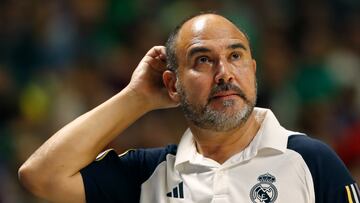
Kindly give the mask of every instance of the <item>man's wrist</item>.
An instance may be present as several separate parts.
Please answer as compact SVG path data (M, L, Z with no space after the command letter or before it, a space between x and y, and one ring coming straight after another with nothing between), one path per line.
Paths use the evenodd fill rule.
M141 111L144 114L154 109L153 104L152 106L150 101L149 103L149 99L145 96L147 95L142 94L134 88L128 85L120 92L120 94L126 97L128 101L127 104L133 106L137 111Z

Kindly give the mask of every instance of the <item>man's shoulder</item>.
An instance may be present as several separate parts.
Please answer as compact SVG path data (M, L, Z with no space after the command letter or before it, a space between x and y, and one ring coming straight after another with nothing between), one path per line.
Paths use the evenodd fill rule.
M335 163L342 166L344 165L338 156L332 148L323 142L317 139L308 136L304 134L297 134L289 136L288 141L287 148L296 152L300 154L310 169L319 168L333 168Z
M327 201L332 198L336 201L340 198L346 197L342 195L346 186L355 183L351 176L349 172L342 161L332 149L328 145L321 141L310 137L305 135L297 135L299 134L289 136L288 143L288 149L299 153L305 162L312 176L313 181L316 195L317 202L331 202ZM333 197L330 198L330 192Z
M177 145L167 145L169 146L158 148L130 149L119 155L115 150L111 149L105 151L98 156L96 160L81 170L81 173L83 180L86 193L86 199L90 202L138 202L140 194L140 185L144 182L152 175L158 165L167 160L167 155L175 155L177 150Z
M178 146L175 144L171 144L164 147L152 148L147 148L134 150L134 151L138 151L138 153L145 153L143 154L149 157L149 158L154 156L158 157L161 156L165 156L169 154L176 155L177 149Z
M167 159L167 155L171 154L175 156L177 149L177 145L174 144L163 147L155 148L147 148L131 149L121 154L117 154L117 153L114 149L110 149L103 152L96 158L97 159L81 171L95 171L94 174L100 174L99 170L103 171L110 170L114 168L118 168L124 172L129 173L134 173L139 170L148 176L154 171L156 167Z
M167 155L174 155L175 157L177 150L177 145L173 144L164 147L152 148L135 149L130 151L127 155L123 155L125 159L134 159L141 162L143 166L146 166L154 170L155 167L161 163L161 162L166 161ZM120 154L119 157L123 157Z
M328 145L321 141L317 139L312 138L304 134L294 134L289 136L287 146L288 149L293 150L299 153L303 156L309 156L320 155L333 154L332 150Z

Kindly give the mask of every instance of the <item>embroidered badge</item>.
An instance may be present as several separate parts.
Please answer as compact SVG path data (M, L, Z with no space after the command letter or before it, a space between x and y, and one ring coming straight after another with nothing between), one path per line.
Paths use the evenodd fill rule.
M253 186L250 192L250 197L253 203L274 203L277 198L278 193L276 187L272 183L276 182L276 178L272 175L268 173L261 175L256 179L260 182Z

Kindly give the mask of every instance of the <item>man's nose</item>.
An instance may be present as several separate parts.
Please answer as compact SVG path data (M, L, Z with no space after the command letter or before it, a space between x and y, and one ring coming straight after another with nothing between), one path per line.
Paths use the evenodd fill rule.
M223 60L219 60L218 66L216 70L215 81L217 84L223 82L227 83L232 81L233 79L233 73L231 69L231 66L227 61Z

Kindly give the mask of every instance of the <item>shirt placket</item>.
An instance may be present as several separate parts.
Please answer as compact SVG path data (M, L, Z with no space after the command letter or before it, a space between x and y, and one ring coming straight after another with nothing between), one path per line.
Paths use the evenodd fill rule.
M229 190L228 186L229 180L228 181L227 171L222 169L218 169L220 170L216 170L214 175L213 190L214 193L213 198L211 202L214 203L225 203L229 202Z

